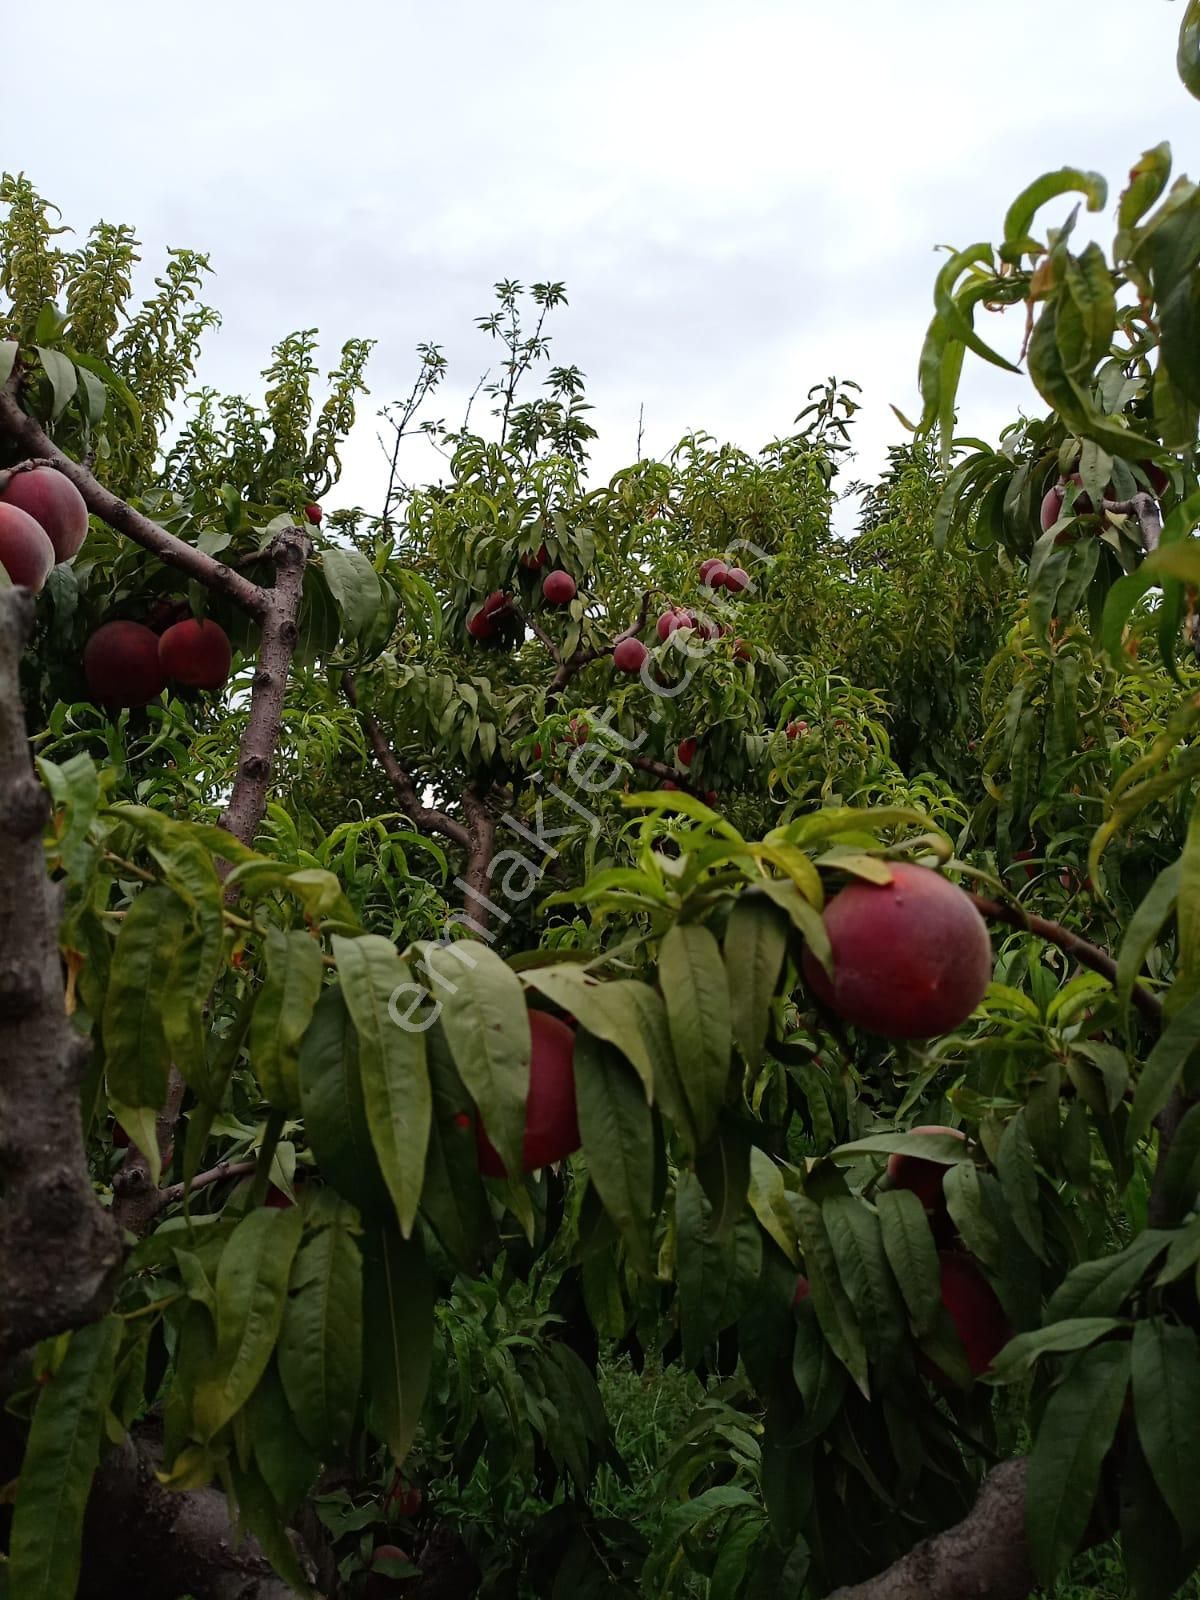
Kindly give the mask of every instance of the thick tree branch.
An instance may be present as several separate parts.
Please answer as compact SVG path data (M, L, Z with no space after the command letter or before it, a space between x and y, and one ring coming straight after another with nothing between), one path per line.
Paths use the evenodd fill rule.
M923 1542L881 1574L861 1584L836 1590L829 1600L968 1600L968 1596L989 1600L1023 1600L1037 1585L1029 1559L1024 1532L1026 1461L1019 1459L1002 1463L988 1475L970 1512L961 1523Z
M27 590L0 589L0 1284L0 1367L18 1351L45 1337L86 1323L104 1313L124 1254L119 1230L97 1201L87 1174L79 1099L79 1083L90 1053L88 1043L73 1032L66 1014L58 938L59 898L46 873L41 834L49 813L48 799L31 767L18 686L18 664L32 624L33 604Z
M1111 955L1059 923L1027 913L1022 907L972 895L975 905L985 919L1000 922L1019 930L1029 932L1055 945L1082 965L1103 976L1115 986L1117 981L1117 963ZM1136 982L1131 995L1132 1002L1146 1020L1158 1030L1162 1027L1163 1011L1161 1000Z
M392 787L401 808L418 831L439 835L469 851L472 844L471 833L466 825L442 811L423 804L413 777L398 761L375 716L359 707L356 682L352 673L346 671L342 678L343 693L351 707L357 710L375 757Z
M470 915L473 922L483 931L489 926L489 890L497 821L485 798L475 785L469 785L464 792L463 800L470 831L470 841L464 879L471 902Z
M93 1482L84 1528L85 1563L78 1600L108 1600L115 1594L134 1596L139 1600L174 1600L185 1593L201 1600L295 1600L296 1590L278 1578L255 1540L238 1541L224 1494L212 1487L182 1492L162 1488L154 1474L161 1464L156 1447L144 1438L127 1440L105 1457ZM306 1550L297 1551L302 1566L313 1572Z
M254 617L263 618L268 608L270 594L228 566L174 536L102 486L85 466L74 461L57 447L37 420L22 409L18 397L20 374L19 366L0 392L0 433L30 457L40 458L67 476L77 486L90 512L174 568L225 597Z

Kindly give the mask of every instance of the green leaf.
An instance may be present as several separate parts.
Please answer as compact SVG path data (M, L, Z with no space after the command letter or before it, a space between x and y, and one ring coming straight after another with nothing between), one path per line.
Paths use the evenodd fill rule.
M969 1251L995 1270L1000 1270L1003 1260L1003 1244L985 1201L979 1170L971 1161L962 1161L947 1171L944 1181L944 1194L948 1212Z
M1015 265L1022 254L1028 252L1030 230L1037 212L1043 205L1065 193L1079 193L1083 195L1090 211L1102 211L1107 199L1107 184L1102 175L1080 169L1064 168L1058 171L1044 174L1028 186L1013 202L1005 218L1003 257Z
M838 1275L847 1293L861 1328L868 1357L873 1361L895 1359L903 1334L903 1310L900 1294L893 1279L884 1246L880 1221L874 1210L858 1196L833 1195L820 1208L837 1266Z
M1127 1323L1117 1318L1089 1316L1055 1322L1053 1326L1018 1335L1009 1341L993 1362L988 1377L998 1384L1011 1383L1024 1376L1042 1356L1068 1353L1089 1347L1110 1334L1129 1327Z
M1124 1250L1096 1259L1082 1262L1071 1271L1051 1296L1044 1313L1047 1325L1064 1320L1115 1315L1132 1295L1155 1261L1167 1249L1171 1236L1167 1231L1149 1229L1136 1236Z
M462 940L448 946L425 946L428 969L438 982L435 992L441 1005L440 1020L457 1069L479 1109L489 1137L510 1175L523 1172L523 1142L532 1044L525 999L519 978L495 952L476 940Z
M556 966L532 969L522 975L522 981L570 1013L591 1034L616 1046L636 1070L644 1085L647 1101L654 1102L657 1080L668 1075L663 1058L671 1049L662 999L650 985L632 979L601 983L577 965L564 964Z
M371 1137L358 1061L358 1039L340 988L331 988L320 997L298 1055L298 1079L306 1134L321 1172L335 1189L365 1213L378 1212L390 1202Z
M245 1406L262 1376L276 1344L283 1319L292 1260L300 1242L302 1223L300 1208L278 1209L259 1207L240 1221L221 1253L216 1280L217 1316L217 1346L196 1388L192 1409L201 1441L206 1443Z
M1174 909L1179 890L1181 871L1180 862L1174 862L1162 870L1128 921L1118 956L1116 992L1127 1012L1133 989L1150 951L1158 940L1163 926Z
M792 1369L796 1387L804 1403L805 1414L800 1441L810 1441L824 1434L841 1406L848 1382L846 1368L837 1358L824 1337L814 1307L803 1301L797 1309Z
M1 340L0 345L0 386L6 384L12 373L19 351L19 343L15 340Z
M649 1274L655 1155L652 1114L641 1086L621 1055L582 1028L576 1038L574 1065L579 1125L590 1178L611 1218L621 1230L636 1264Z
M110 1096L128 1107L160 1108L165 1100L171 1056L164 1033L163 1016L173 962L192 922L186 906L167 888L156 884L141 891L132 901L115 944L102 1028Z
M1120 199L1118 210L1118 227L1123 230L1131 229L1161 196L1169 179L1171 167L1170 145L1164 142L1150 150L1146 151L1130 171L1130 180Z
M758 1067L769 1029L770 1009L780 977L787 946L787 920L778 907L757 897L744 895L735 902L727 923L724 940L724 954L731 1005L731 1024L734 1041L748 1065Z
M684 1090L693 1115L698 1140L703 1146L712 1135L724 1100L730 1072L732 1039L729 989L719 948L713 934L700 924L675 924L662 942L659 959L659 973L675 1057L680 1064Z
M1002 1136L996 1160L997 1174L1014 1222L1029 1246L1040 1259L1045 1260L1043 1229L1039 1198L1035 1156L1022 1109L1009 1121Z
M747 1197L752 1210L763 1228L779 1247L793 1266L799 1266L799 1257L795 1220L787 1199L787 1193L782 1173L770 1156L756 1145L750 1149L750 1171Z
M1191 1546L1200 1536L1200 1476L1196 1469L1200 1445L1200 1345L1193 1330L1156 1318L1136 1323L1132 1347L1132 1377L1136 1425L1141 1445L1158 1488L1178 1523L1185 1543Z
M686 1170L680 1173L675 1192L676 1252L681 1325L685 1362L691 1367L699 1362L708 1343L739 1317L757 1288L762 1268L762 1235L754 1218L747 1215L723 1234L718 1234L712 1224L711 1207L695 1174Z
M60 351L39 345L34 347L51 384L52 392L51 420L56 422L76 392L78 379L75 365Z
M279 1372L288 1401L302 1434L313 1448L326 1456L348 1445L360 1393L362 1369L361 1317L362 1273L360 1252L352 1233L354 1212L344 1208L330 1226L325 1226L307 1240L296 1257L278 1347Z
M952 1166L963 1163L965 1146L961 1139L945 1134L890 1133L870 1136L839 1146L831 1152L830 1160L849 1160L862 1155L885 1156L896 1153Z
M413 987L410 972L390 941L374 934L352 939L334 935L332 943L346 1003L358 1034L358 1055L364 1103L372 1142L403 1233L410 1234L421 1195L431 1119L431 1100L423 1033L398 1024L392 1013L392 997Z
M397 1465L403 1464L419 1425L432 1364L434 1324L434 1286L418 1239L404 1240L393 1227L370 1231L364 1243L363 1366L368 1426L390 1449Z
M76 1593L80 1572L83 1517L102 1442L105 1414L113 1384L123 1325L118 1317L109 1317L72 1333L63 1362L41 1391L30 1429L17 1488L6 1571L12 1600L65 1600Z
M1200 0L1190 0L1181 21L1177 52L1177 66L1180 78L1190 94L1200 100Z
M309 1583L297 1552L289 1535L286 1521L269 1488L259 1472L242 1467L238 1461L232 1460L227 1463L236 1506L239 1530L245 1530L257 1540L273 1569L287 1585L289 1594L294 1594L298 1600L314 1600L315 1592Z
M384 602L384 596L379 578L367 557L357 550L330 546L321 552L321 567L327 585L343 619L344 636L349 640L355 640L369 630Z
M930 1336L935 1329L941 1304L940 1272L936 1246L924 1208L918 1196L910 1190L897 1189L878 1193L875 1202L881 1226L884 1249L907 1307L917 1337Z
M432 1226L443 1247L459 1266L474 1276L479 1269L486 1241L493 1233L492 1216L479 1170L475 1131L475 1108L458 1074L440 1025L427 1032L427 1059L433 1098L433 1115L421 1205L422 1215Z
M247 1407L246 1421L257 1467L278 1505L288 1515L294 1514L310 1491L320 1471L321 1459L305 1440L286 1398L276 1362L272 1361L268 1366Z
M1135 1089L1129 1124L1129 1137L1131 1142L1147 1137L1154 1119L1167 1103L1185 1068L1200 1045L1200 995L1195 995L1175 1017L1152 1049L1143 1066Z
M302 1039L309 1026L322 987L323 969L320 944L305 930L285 931L270 925L265 940L266 977L254 1008L249 1035L250 1061L267 1103L292 1114L300 1109L298 1057Z
M1049 1399L1030 1455L1026 1489L1026 1533L1033 1567L1043 1583L1050 1584L1078 1547L1092 1515L1102 1464L1112 1442L1128 1387L1130 1371L1130 1346L1125 1342L1096 1345L1080 1356Z
M809 1279L811 1300L826 1340L865 1397L869 1398L866 1351L862 1331L841 1281L820 1206L806 1196L796 1195L791 1201L796 1219L805 1272Z

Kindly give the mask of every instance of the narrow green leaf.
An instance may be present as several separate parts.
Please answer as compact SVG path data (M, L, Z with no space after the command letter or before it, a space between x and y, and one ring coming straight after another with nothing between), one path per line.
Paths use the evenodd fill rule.
M410 1234L420 1200L431 1117L431 1099L423 1033L396 1023L391 1002L397 993L405 993L413 986L409 970L390 941L374 934L352 939L335 935L332 942L345 1000L358 1036L358 1057L364 1102L372 1142L403 1233Z
M16 1495L6 1572L12 1600L65 1600L76 1593L80 1572L83 1517L102 1442L105 1413L112 1387L123 1324L119 1318L109 1317L73 1332L62 1365L41 1391L28 1437Z
M390 1202L371 1137L358 1061L358 1039L340 988L331 988L321 996L299 1050L297 1070L306 1135L323 1176L342 1195L365 1213L377 1213Z
M659 960L659 977L664 996L673 1048L684 1080L684 1090L694 1118L698 1140L704 1145L711 1136L724 1100L730 1072L732 1039L729 987L719 948L713 934L700 924L675 924L662 942Z
M110 1096L127 1106L158 1109L165 1099L171 1057L164 1033L162 1017L172 964L191 923L187 907L167 887L155 885L143 890L133 899L116 940L103 1021L103 1032Z
M397 1465L402 1465L418 1429L432 1364L434 1324L434 1287L419 1239L404 1240L392 1226L370 1231L364 1242L363 1369L368 1425L389 1448Z
M790 1199L796 1219L805 1272L809 1279L811 1299L826 1340L865 1397L869 1397L866 1351L862 1331L841 1281L820 1206L806 1196L796 1195Z
M686 1170L680 1173L675 1192L676 1254L684 1359L689 1366L699 1362L708 1343L740 1316L757 1288L762 1268L762 1235L754 1218L748 1214L721 1236L712 1225L711 1207L695 1174Z
M1101 174L1070 168L1063 168L1058 171L1044 174L1028 186L1013 202L1005 218L1003 257L1015 264L1027 249L1030 230L1038 210L1046 203L1065 193L1079 193L1083 195L1090 211L1102 211L1107 197L1107 184Z
M734 1041L751 1068L759 1065L769 1028L770 1009L781 974L787 943L787 920L779 908L759 898L744 895L735 902L725 930L724 954L731 1005L731 1023Z
M278 1347L279 1372L290 1407L305 1438L313 1448L326 1456L347 1446L360 1394L362 1367L362 1336L361 1332L362 1274L360 1251L351 1231L355 1213L345 1207L330 1226L325 1226L307 1240L296 1257Z
M798 1266L799 1260L795 1220L788 1202L783 1176L779 1168L765 1151L754 1145L750 1151L750 1172L747 1199L761 1226L776 1243L793 1266Z
M1192 96L1200 100L1200 0L1188 0L1188 5L1181 21L1177 52L1177 67L1182 82Z
M1128 1008L1133 989L1148 955L1158 939L1164 924L1174 909L1179 890L1181 871L1180 862L1173 862L1160 872L1128 922L1118 955L1117 974L1117 994L1123 1005Z
M1200 995L1194 995L1173 1020L1152 1049L1143 1066L1135 1089L1129 1124L1129 1137L1132 1143L1147 1136L1154 1119L1166 1104L1190 1060L1200 1045Z
M61 351L38 345L34 347L51 384L52 394L51 420L56 422L76 392L78 377L75 366Z
M1002 1136L996 1162L997 1174L1014 1222L1029 1246L1040 1259L1045 1259L1043 1226L1040 1208L1035 1157L1022 1109L1009 1121Z
M436 980L433 991L442 1006L440 1020L458 1071L479 1109L490 1138L510 1174L523 1171L523 1142L532 1044L525 1000L520 981L506 963L483 943L465 939L448 946L425 946L427 966Z
M582 1028L577 1035L574 1064L579 1124L590 1177L608 1213L620 1229L638 1266L649 1273L655 1156L652 1114L640 1084L621 1055Z
M256 1002L250 1027L249 1044L251 1063L267 1103L292 1114L300 1110L298 1058L301 1042L310 1023L322 988L323 970L320 944L305 930L286 931L272 926L267 931L265 942L266 977Z
M992 1363L988 1378L999 1384L1011 1383L1023 1377L1042 1356L1069 1353L1089 1347L1110 1334L1128 1327L1127 1323L1117 1318L1089 1316L1055 1322L1052 1326L1019 1335L1009 1341Z
M1122 1251L1082 1262L1072 1269L1050 1298L1044 1312L1047 1326L1062 1320L1116 1315L1138 1287L1158 1257L1166 1250L1171 1238L1168 1231L1148 1229L1137 1235Z
M662 998L647 984L632 980L600 982L577 965L564 963L553 967L533 968L522 975L522 981L564 1009L594 1036L616 1046L636 1070L644 1085L647 1100L653 1103L657 1077L662 1069L658 1066L659 1041L669 1044ZM657 1025L650 1021L648 1013L658 1013Z
M1050 1584L1077 1549L1092 1515L1102 1464L1114 1436L1128 1387L1130 1371L1130 1346L1123 1342L1096 1345L1080 1356L1051 1396L1041 1420L1030 1457L1026 1489L1026 1532L1033 1566L1043 1584Z
M919 1338L931 1335L936 1327L941 1301L940 1274L936 1246L924 1208L918 1196L910 1190L898 1189L878 1193L875 1203L882 1229L883 1245L893 1273L903 1295L916 1334Z
M426 1033L428 1066L433 1099L433 1114L421 1206L423 1219L429 1222L445 1250L459 1266L473 1275L479 1270L485 1244L494 1232L493 1220L479 1170L475 1131L475 1108L459 1076L440 1026L435 1026Z
M856 1314L869 1358L873 1361L893 1359L899 1347L903 1328L903 1306L886 1255L879 1216L858 1196L833 1195L822 1204L821 1213L837 1265L838 1274Z
M1156 1318L1136 1324L1132 1348L1132 1377L1136 1425L1142 1449L1161 1494L1178 1522L1185 1544L1193 1545L1200 1536L1200 1476L1195 1469L1200 1452L1200 1345L1194 1330Z
M299 1207L282 1210L263 1207L253 1211L240 1221L221 1253L216 1280L217 1314L217 1347L197 1386L192 1409L202 1442L208 1442L246 1404L262 1376L276 1344L284 1314L289 1275L303 1226Z

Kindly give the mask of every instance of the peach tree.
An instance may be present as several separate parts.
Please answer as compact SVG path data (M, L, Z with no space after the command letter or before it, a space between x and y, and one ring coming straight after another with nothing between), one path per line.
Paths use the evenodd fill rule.
M593 487L583 374L548 362L560 284L501 284L481 331L503 354L480 421L420 422L445 368L433 344L390 422L382 509L323 515L369 351L351 340L316 406L313 333L277 345L262 404L200 391L172 434L211 314L198 300L205 258L177 251L143 307L132 303L133 234L102 224L73 252L25 178L3 180L0 363L0 896L0 1590L9 1600L109 1593L120 1583L159 1596L602 1594L1022 1596L1054 1581L1080 1549L1114 1540L1139 1600L1176 1592L1197 1565L1198 1265L1195 687L1198 191L1158 148L1133 167L1108 254L1040 221L1042 205L1075 191L1098 213L1107 190L1093 173L1051 173L1013 202L1000 244L954 253L939 276L920 372L924 411L843 543L829 529L856 408L852 385L819 385L788 435L753 456L696 436ZM614 1363L698 1374L706 1389L654 1479L613 1515L606 1486L630 1474L604 1394ZM1051 412L1014 427L997 451L954 439L954 399L965 354L1005 365L976 322L1003 307L1024 307L1028 373ZM446 452L443 481L409 484L399 470L414 429ZM1200 17L1190 4L1180 36L1183 81L1200 81Z

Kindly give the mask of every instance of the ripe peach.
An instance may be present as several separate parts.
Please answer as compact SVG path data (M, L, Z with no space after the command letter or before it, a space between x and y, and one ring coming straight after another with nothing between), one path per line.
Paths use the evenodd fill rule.
M54 547L40 524L26 512L14 505L0 502L0 564L14 586L27 588L36 593L42 589L55 564Z
M314 503L309 503L304 508L304 514L309 523L315 525L319 525L322 520L323 512L322 507Z
M746 640L739 638L735 640L733 655L735 660L744 662L748 662L752 660L752 649L750 645Z
M98 704L114 709L141 707L162 693L165 682L159 658L159 639L150 629L137 622L121 620L104 624L88 639L83 658L84 671L90 695Z
M724 575L723 584L727 591L735 594L744 592L750 586L750 578L748 573L740 567L730 567Z
M725 586L729 569L723 560L718 559L703 562L700 569L700 580L704 586L715 589Z
M528 571L536 571L545 565L549 558L547 546L543 543L536 552L523 552L519 558L519 563L522 568Z
M547 602L554 605L566 605L575 597L577 590L575 581L569 573L561 570L555 570L548 574L543 581L542 588L543 594Z
M695 620L690 612L681 608L672 608L659 616L656 626L657 635L660 641L664 641L680 628L694 628Z
M686 768L690 768L695 757L699 742L693 737L687 737L680 741L677 751L677 755L680 765Z
M802 1274L797 1278L792 1303L794 1307L799 1305L809 1298L811 1291L810 1282L806 1276Z
M986 925L967 894L932 869L904 862L892 862L893 881L888 886L856 881L840 891L826 906L824 920L832 948L834 978L832 983L808 948L803 957L804 976L817 997L848 1022L886 1037L912 1039L933 1037L951 1031L969 1016L982 998L992 973L992 951Z
M159 658L165 676L186 686L206 690L220 690L229 678L232 660L232 646L223 629L214 621L189 618L168 628L159 640Z
M808 726L807 721L790 721L787 725L785 731L786 738L790 741L793 741L808 731Z
M711 789L705 792L704 799L706 804L711 807L717 804L719 797L718 791Z
M52 468L39 467L14 474L0 494L0 502L23 510L43 528L53 548L56 562L69 560L78 552L88 533L88 511L82 496L73 482L62 473Z
M938 1162L897 1152L889 1156L887 1164L887 1175L896 1187L910 1190L917 1195L926 1211L931 1212L938 1210L942 1203L945 1166ZM945 1134L966 1142L966 1136L959 1130L943 1125L920 1125L908 1130L915 1134Z
M678 791L679 785L673 780L668 778L663 780L659 787L665 791Z
M580 1147L573 1063L575 1036L573 1030L560 1020L544 1012L531 1010L528 1014L532 1041L529 1088L525 1104L526 1116L523 1144L523 1167L527 1173L560 1161ZM480 1171L490 1178L507 1176L501 1158L491 1142L480 1117L476 1129Z
M963 1252L941 1251L939 1255L942 1303L949 1313L963 1345L972 1374L978 1375L986 1370L1012 1337L1012 1331L999 1300L973 1258Z
M617 670L631 675L639 673L648 656L647 648L638 639L631 637L618 641L613 650L613 663Z

